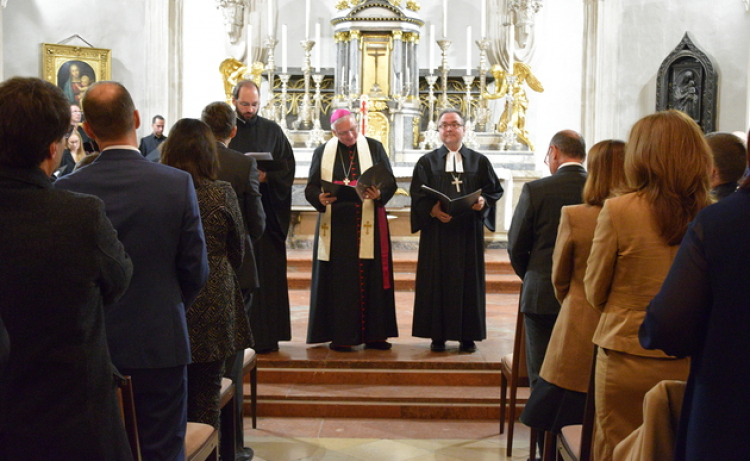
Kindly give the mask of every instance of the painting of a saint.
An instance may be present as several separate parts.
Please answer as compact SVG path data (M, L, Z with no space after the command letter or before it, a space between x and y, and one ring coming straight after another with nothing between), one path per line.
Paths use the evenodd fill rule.
M88 63L77 60L72 60L64 63L59 69L57 75L57 85L61 88L71 104L81 106L81 101L86 91L92 84L96 82L96 75L94 70Z

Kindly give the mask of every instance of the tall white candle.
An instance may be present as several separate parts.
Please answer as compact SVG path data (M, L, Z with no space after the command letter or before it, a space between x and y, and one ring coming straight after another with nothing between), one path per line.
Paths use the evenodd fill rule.
M321 27L320 23L315 23L315 42L317 45L317 51L315 55L315 69L317 73L320 73L322 48L321 43Z
M447 37L447 19L448 13L447 4L447 0L443 0L443 29L442 34L444 39L445 38Z
M274 36L274 27L275 23L274 18L275 20L274 15L273 0L268 0L268 18L269 36L272 37Z
M282 60L282 73L287 74L287 45L287 25L283 23L281 30Z
M305 39L309 41L309 34L310 12L310 0L306 0L305 7Z
M428 39L429 43L429 54L428 58L429 68L429 74L432 75L434 70L434 65L435 43L436 38L435 33L435 25L431 24L430 26Z
M481 7L480 22L481 24L480 29L481 33L480 40L485 38L486 36L487 11L487 0L481 0Z
M467 26L466 31L466 36L467 40L466 47L466 75L471 75L472 71L472 61L471 57L472 51L472 26Z
M512 75L514 71L514 44L515 40L514 35L514 25L510 24L509 20L508 33L508 39L507 43L508 53L508 59L509 63L508 68L508 72Z
M247 29L247 61L248 66L252 66L253 61L254 57L253 50L253 29L252 24L248 24Z

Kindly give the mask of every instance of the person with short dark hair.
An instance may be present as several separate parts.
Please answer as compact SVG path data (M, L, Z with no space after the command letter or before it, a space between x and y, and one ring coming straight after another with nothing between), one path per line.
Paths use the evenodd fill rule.
M747 167L746 152L745 146L740 138L731 133L726 133L716 132L706 135L707 142L712 151L714 165L712 169L710 178L711 184L711 194L717 201L727 197L737 189L738 182L743 176Z
M113 365L108 348L105 315L110 314L130 283L133 266L105 212L105 205L99 198L53 188L49 178L60 163L65 135L71 127L69 103L60 89L40 79L15 77L0 84L0 280L0 325L4 323L4 352L8 355L0 374L0 459L34 461L57 459L130 461L132 457L117 398L117 387L121 377Z
M152 134L144 137L140 140L139 150L144 157L146 157L157 149L167 138L163 134L165 126L165 119L160 115L155 115L152 119Z
M231 140L228 147L244 154L251 152L268 152L273 156L275 169L265 171L259 167L260 190L266 219L265 231L255 246L256 260L258 265L259 287L253 298L253 307L250 312L250 320L256 344L255 349L260 354L278 351L280 341L289 341L291 337L291 326L287 274L286 238L290 227L292 190L295 172L295 161L291 144L279 125L257 114L260 104L260 93L256 84L250 80L242 80L234 87L232 103L236 111L237 133Z
M236 134L236 115L231 106L224 102L219 101L208 104L202 111L201 120L209 126L216 140L216 145L219 162L218 179L229 182L236 193L245 226L245 249L243 262L237 273L244 301L244 314L249 320L253 297L259 284L254 248L264 231L266 224L266 217L261 199L259 176L256 159L228 148L227 144ZM239 398L235 400L236 409L235 438L237 444L237 460L248 460L252 458L252 450L244 445L244 436L243 399ZM236 395L243 395L243 373L244 351L239 349L235 355L227 359L225 370L225 376L232 379L236 387Z
M189 173L145 159L138 150L136 130L140 124L140 117L127 90L117 82L97 82L87 92L83 103L86 114L85 130L102 148L100 155L89 165L59 179L55 187L97 195L106 203L106 211L134 264L134 273L130 288L105 316L109 344L114 363L123 373L132 377L139 436L144 460L180 460L184 458L184 438L186 429L187 365L190 361L190 347L185 315L204 285L208 276L206 246L195 189Z
M463 145L464 119L459 111L451 109L442 112L438 118L438 127L443 146L422 156L415 166L410 188L411 202L411 229L413 233L420 232L412 332L413 336L432 339L430 349L435 352L446 352L446 340L459 341L460 352L472 353L477 351L475 341L486 339L486 294L483 226L494 232L495 226L495 203L502 197L503 189L490 161L486 156ZM457 198L482 189L481 195L468 211L453 216L442 210L440 202L423 191L421 185L435 189L451 198Z
M584 138L573 130L565 130L557 133L551 139L545 160L552 176L525 183L519 197L508 233L508 253L515 272L523 281L520 310L524 317L526 337L526 361L532 389L536 383L561 305L556 298L551 278L554 251L562 206L582 204L582 192L588 175L582 165L586 155Z

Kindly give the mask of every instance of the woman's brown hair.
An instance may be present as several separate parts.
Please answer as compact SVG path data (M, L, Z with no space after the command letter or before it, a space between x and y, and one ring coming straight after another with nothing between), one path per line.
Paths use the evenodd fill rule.
M163 145L161 156L161 163L183 170L191 174L195 187L199 187L201 180L216 180L219 165L215 139L208 125L197 119L184 118L180 120L171 128L169 136Z
M625 183L624 163L625 153L625 143L620 140L605 140L594 145L589 151L587 164L588 176L583 191L583 200L586 205L602 207L605 200L624 187Z
M710 203L709 192L709 176L712 166L712 159L710 149L699 127L694 120L682 112L674 110L660 112L644 117L633 126L626 148L625 169L629 187L648 201L662 237L670 246L680 243L688 225L699 211Z

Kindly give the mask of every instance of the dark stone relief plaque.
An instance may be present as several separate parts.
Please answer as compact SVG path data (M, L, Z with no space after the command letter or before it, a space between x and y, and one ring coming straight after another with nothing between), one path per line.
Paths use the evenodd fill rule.
M673 109L683 111L694 119L701 127L706 134L715 131L718 81L718 73L712 59L697 47L689 32L686 32L680 43L667 57L662 63L658 72L656 87L656 110L662 110Z

